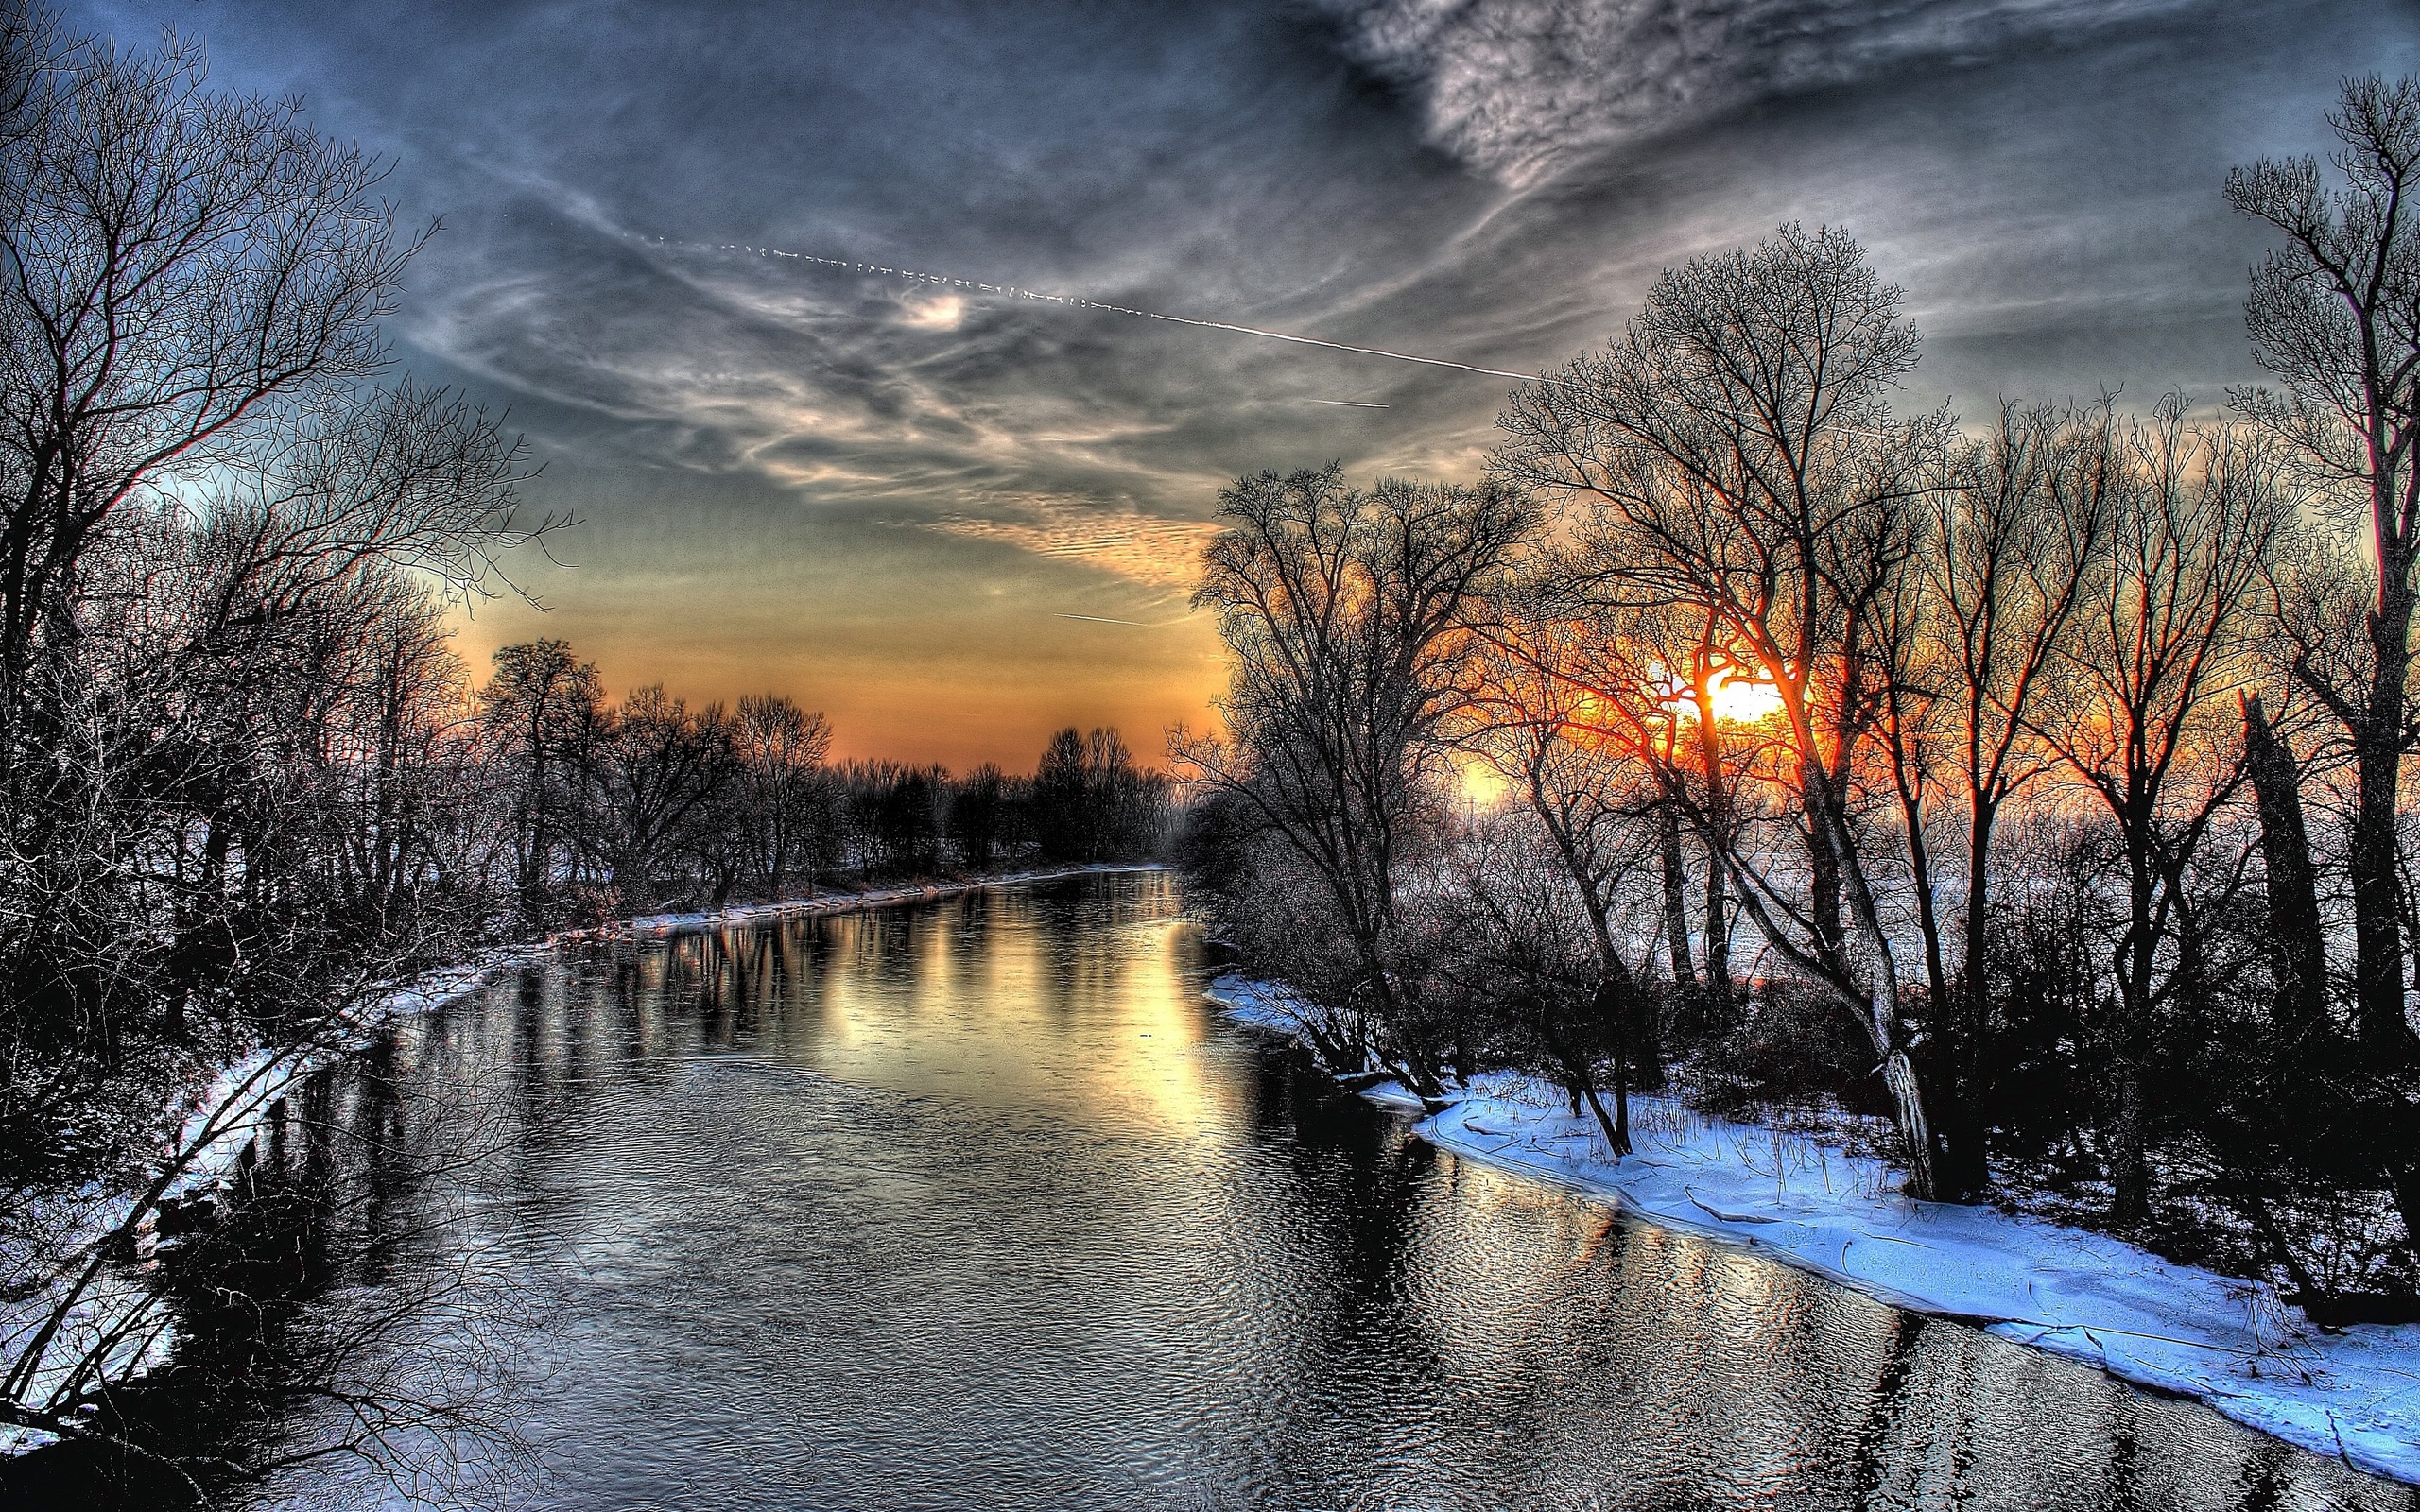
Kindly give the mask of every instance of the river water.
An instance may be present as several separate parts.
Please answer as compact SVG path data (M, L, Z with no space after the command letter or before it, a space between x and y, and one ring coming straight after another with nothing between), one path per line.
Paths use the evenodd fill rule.
M410 1118L472 1124L490 1155L374 1205L394 1234L357 1293L456 1277L426 1317L374 1341L391 1381L488 1379L485 1413L516 1435L527 1458L457 1439L470 1481L508 1506L591 1509L1883 1507L2134 1508L2420 1507L2414 1494L2064 1361L1895 1310L1739 1251L1670 1233L1431 1149L1398 1118L1331 1094L1277 1046L1204 1007L1198 936L1168 877L1146 872L994 890L922 905L575 951L406 1029L389 1053ZM346 1477L331 1490L322 1465L248 1492L251 1506L413 1504L416 1483ZM331 1426L299 1406L294 1443Z

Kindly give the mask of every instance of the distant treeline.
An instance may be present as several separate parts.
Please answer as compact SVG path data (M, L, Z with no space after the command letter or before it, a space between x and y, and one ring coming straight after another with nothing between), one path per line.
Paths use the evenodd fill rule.
M809 888L837 868L876 877L980 869L1030 861L1056 864L1132 860L1152 853L1169 827L1170 785L1163 774L1139 768L1115 729L1063 730L1045 747L1030 776L985 764L959 778L944 767L857 759L827 765L831 730L823 716L772 694L693 709L657 684L609 701L595 666L578 661L565 642L542 640L496 651L493 677L436 747L446 752L429 785L478 794L476 830L496 849L473 858L445 844L426 848L424 880L445 888L447 857L463 868L468 885L487 890L489 912L534 924L680 904L717 908L737 897L782 898Z

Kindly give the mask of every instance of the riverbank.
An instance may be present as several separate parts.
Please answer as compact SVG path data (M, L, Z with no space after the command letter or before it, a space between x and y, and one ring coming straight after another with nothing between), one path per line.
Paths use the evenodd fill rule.
M1505 1073L1476 1078L1459 1102L1431 1116L1392 1082L1362 1092L1373 1101L1418 1116L1415 1134L1455 1154L1565 1187L1673 1229L1752 1249L1905 1309L1964 1321L2005 1338L2077 1358L2136 1384L2199 1400L2236 1420L2370 1472L2420 1486L2420 1326L2360 1325L2323 1333L2263 1285L2170 1263L2108 1237L1990 1209L1908 1201L1888 1166L1797 1136L1707 1117L1669 1098L1633 1097L1633 1156L1612 1160L1593 1118L1569 1116L1560 1088ZM1283 987L1229 975L1213 984L1205 996L1236 1020L1301 1040Z
M1166 863L1104 863L922 882L856 892L818 893L791 900L736 905L717 911L667 913L641 916L594 929L568 931L548 936L547 946L580 939L627 936L656 937L686 930L752 924L804 915L821 915L925 902L989 888L1072 879L1091 875L1167 870Z
M257 1053L226 1067L179 1106L180 1131L171 1147L182 1165L135 1235L134 1256L154 1251L162 1230L159 1214L173 1213L181 1227L214 1222L247 1163L245 1152L268 1133L288 1092L321 1065L368 1046L391 1025L467 999L508 972L538 964L562 946L631 938L654 939L685 930L754 925L790 918L847 913L931 901L995 887L1044 883L1098 874L1166 869L1158 863L1088 865L931 880L850 891L823 891L777 902L742 904L717 911L654 914L492 947L469 959L372 990L360 1008L313 1043ZM120 1284L97 1288L66 1317L65 1329L126 1336L108 1371L113 1383L137 1379L167 1358L176 1341L173 1328L123 1330L123 1319L150 1304L147 1282L129 1274ZM50 1248L81 1258L126 1226L138 1198L93 1188L25 1217L25 1228L46 1227L61 1236ZM0 1306L0 1352L52 1313L64 1275L53 1286L36 1287ZM0 1458L55 1442L54 1435L38 1427L0 1424Z

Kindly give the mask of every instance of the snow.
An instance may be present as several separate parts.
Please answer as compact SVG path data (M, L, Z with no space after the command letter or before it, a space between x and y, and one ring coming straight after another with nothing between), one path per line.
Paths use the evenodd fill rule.
M789 917L839 913L929 901L977 890L1100 874L1166 870L1161 863L1103 863L844 893L821 893L785 902L742 905L713 912L666 913L643 916L594 930L571 931L552 936L553 941L625 936L653 937L698 929L757 923Z
M273 1103L333 1056L366 1046L388 1022L435 1009L475 992L501 971L543 955L544 947L523 945L491 950L473 961L430 972L409 983L375 988L341 1024L335 1041L257 1051L225 1066L179 1106L179 1128L163 1154L182 1167L161 1194L164 1202L211 1194L234 1174L245 1147L266 1131ZM36 1373L25 1395L37 1400L46 1396L91 1341L125 1333L109 1350L107 1373L112 1383L140 1377L165 1360L176 1343L174 1327L164 1315L150 1325L125 1330L125 1322L155 1308L156 1298L141 1275L113 1270L97 1277L61 1320L59 1359ZM136 1194L94 1186L26 1215L26 1228L52 1228L46 1248L70 1260L48 1282L0 1312L0 1354L9 1353L52 1313L82 1257L124 1225ZM22 1453L56 1441L53 1435L34 1428L0 1426L0 1457ZM138 1242L150 1231L147 1218Z
M1569 1116L1560 1089L1513 1074L1476 1076L1456 1104L1416 1124L1416 1134L1459 1155L1573 1189L1668 1228L1747 1247L1909 1310L1966 1320L2004 1338L2074 1357L2132 1383L2203 1400L2231 1418L2371 1472L2420 1484L2420 1325L2361 1325L2325 1334L2280 1302L2271 1287L2169 1262L2113 1238L1985 1208L1914 1202L1898 1194L1891 1168L1792 1135L1705 1117L1666 1097L1633 1097L1633 1156L1613 1160L1592 1115ZM1205 996L1237 1021L1292 1036L1298 1022L1283 987L1225 976ZM1363 1094L1389 1107L1420 1106L1388 1083Z

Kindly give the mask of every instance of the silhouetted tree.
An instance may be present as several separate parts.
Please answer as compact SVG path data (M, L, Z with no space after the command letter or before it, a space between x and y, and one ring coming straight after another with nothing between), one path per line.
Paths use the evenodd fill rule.
M1885 1070L1916 1196L1935 1194L1933 1133L1901 1008L1901 970L1877 899L1875 857L1854 812L1859 749L1870 742L1881 693L1895 685L1912 647L1893 607L1925 535L1924 497L1939 484L1948 417L1894 423L1883 395L1917 360L1917 334L1851 237L1789 226L1754 248L1698 259L1663 274L1621 339L1516 392L1501 422L1511 435L1499 466L1514 482L1582 495L1599 503L1594 576L1616 599L1703 607L1774 690L1787 731L1791 797L1805 836L1805 896L1734 835L1704 828L1751 918L1776 953L1859 1018Z
M2405 950L2398 920L2397 824L2401 765L2409 746L2413 558L2420 546L2420 84L2411 78L2390 85L2374 77L2349 81L2326 121L2340 141L2330 184L2316 159L2264 160L2229 172L2225 193L2236 210L2278 229L2289 242L2256 267L2246 314L2256 357L2286 387L2283 396L2253 391L2236 396L2240 414L2287 443L2322 498L2365 524L2375 589L2364 627L2367 656L2336 677L2325 658L2297 657L2294 672L2348 731L2359 778L2348 863L2354 904L2356 997L2361 1036L2373 1057L2399 1062L2413 1053L2407 1013Z

